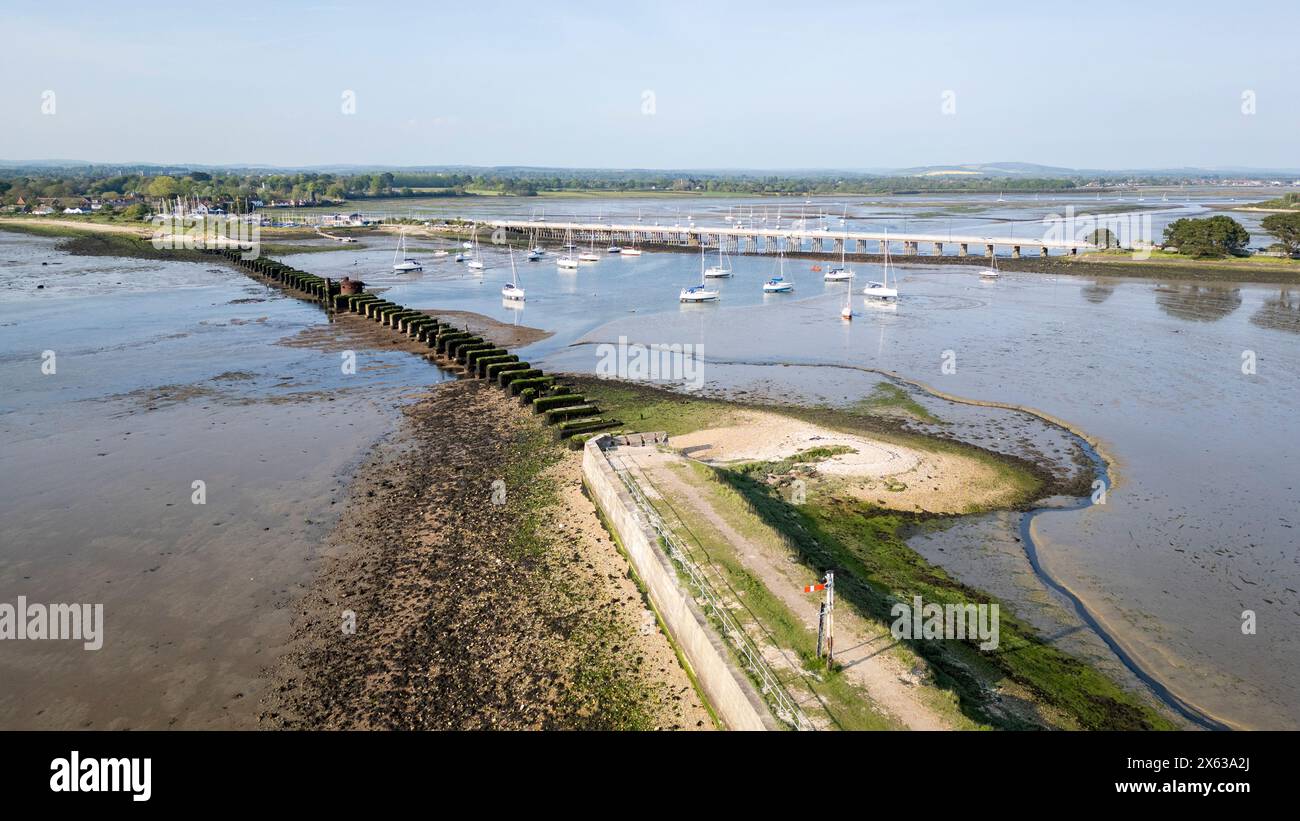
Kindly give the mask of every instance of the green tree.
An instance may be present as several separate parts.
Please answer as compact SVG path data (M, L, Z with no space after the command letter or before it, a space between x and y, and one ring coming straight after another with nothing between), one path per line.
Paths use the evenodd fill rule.
M1261 221L1261 226L1269 233L1278 238L1286 253L1290 256L1300 255L1300 212L1295 213L1282 213L1269 215Z
M169 198L176 195L179 190L178 182L171 176L163 175L154 178L149 184L146 190L149 196L157 198Z
M1094 231L1089 235L1088 240L1100 248L1107 249L1114 247L1120 248L1118 238L1108 229L1102 228Z
M1220 215L1208 218L1185 218L1176 220L1167 226L1164 233L1164 241L1166 245L1176 246L1181 254L1202 257L1241 253L1249 241L1249 234L1242 225L1232 218Z

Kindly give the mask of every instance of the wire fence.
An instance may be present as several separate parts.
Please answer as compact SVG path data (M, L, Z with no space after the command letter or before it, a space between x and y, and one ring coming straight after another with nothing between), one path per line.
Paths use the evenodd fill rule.
M639 510L659 536L671 559L687 576L699 599L703 600L707 612L720 624L723 637L737 654L747 670L759 684L761 693L779 720L797 730L815 730L816 728L785 689L758 648L730 612L701 569L690 557L688 549L677 534L665 523L643 492L615 447L606 452L611 464L631 495Z

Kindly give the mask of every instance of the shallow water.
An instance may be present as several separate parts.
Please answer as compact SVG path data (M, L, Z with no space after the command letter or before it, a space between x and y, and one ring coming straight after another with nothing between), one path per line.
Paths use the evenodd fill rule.
M838 365L890 371L956 396L1035 408L1101 441L1117 480L1104 505L1042 517L1034 528L1044 566L1078 596L1142 666L1203 712L1242 727L1300 727L1300 659L1294 636L1300 625L1300 558L1294 531L1300 497L1296 466L1299 420L1289 411L1300 399L1300 343L1297 298L1279 287L1096 279L1013 273L994 283L952 267L912 265L899 269L904 297L898 307L881 309L855 294L853 323L838 320L845 286L824 284L808 260L788 261L785 273L797 283L794 295L763 295L759 286L776 264L771 258L733 257L736 278L716 282L724 295L717 305L681 305L676 290L699 276L698 258L688 254L647 254L639 258L608 257L575 273L559 273L552 260L516 263L530 298L522 312L504 308L495 295L510 273L503 252L487 247L488 270L478 278L451 261L425 257L425 274L385 275L385 248L356 254L370 278L403 304L475 310L557 332L523 354L549 368L594 372L599 358L594 343L565 347L568 341L703 344L706 384L743 389L755 380L729 376L724 363ZM767 368L768 393L786 391L820 401L861 399L871 383L848 389L844 369ZM353 255L319 254L297 260L321 274ZM1244 610L1257 613L1258 634L1241 634ZM1257 373L1242 374L1243 354L1254 351ZM856 265L861 279L878 278L880 266Z
M1251 247L1264 247L1274 241L1258 226L1265 213L1232 210L1292 190L1273 187L1240 189L1190 186L1181 191L1041 194L930 194L756 197L742 196L601 196L426 198L364 200L342 209L318 208L268 212L276 219L318 218L327 214L359 212L374 218L394 217L425 220L452 218L487 220L499 218L590 222L599 220L650 226L724 225L766 228L790 227L799 221L809 229L915 232L1024 239L1026 250L1048 230L1043 220L1064 218L1070 208L1078 219L1091 214L1104 221L1124 214L1136 230L1149 215L1154 240L1161 240L1164 227L1177 218L1226 214L1241 223L1251 234ZM946 255L956 254L955 246L945 247Z
M263 667L270 665L287 634L290 602L310 579L351 471L374 439L391 429L409 390L441 380L440 371L407 354L358 350L356 375L342 373L340 352L328 346L300 344L304 333L327 322L322 310L271 290L229 269L186 263L72 257L58 252L54 240L0 233L0 437L0 601L101 603L104 607L104 647L90 652L74 641L5 641L0 646L0 725L9 728L244 727L256 722ZM42 351L55 351L55 373L42 374ZM205 504L193 505L194 481L204 482Z
M555 332L520 354L552 370L595 371L598 342L703 344L705 390L846 406L867 396L885 370L962 398L1035 407L1100 441L1117 483L1102 506L1038 517L1034 534L1044 566L1080 598L1133 657L1187 702L1238 727L1300 727L1299 556L1295 539L1300 380L1300 298L1278 287L1159 283L1012 273L991 284L953 267L912 265L899 269L904 298L896 308L876 307L854 294L855 321L839 321L845 286L825 284L806 259L786 262L796 293L764 296L759 287L777 265L772 258L732 257L735 279L714 281L724 294L716 305L681 305L677 289L699 280L699 258L689 254L611 255L574 273L558 272L553 259L515 262L529 299L521 309L502 303L499 287L511 277L508 256L484 241L487 270L477 277L452 260L421 251L424 273L393 275L391 238L383 236L346 250L296 255L287 261L323 276L355 276L407 306L473 311ZM185 264L60 257L50 241L1 235L0 289L0 375L6 387L0 424L15 446L0 456L0 475L31 474L30 492L5 492L0 578L61 600L93 593L120 566L145 575L163 548L147 534L158 512L136 489L168 486L175 510L188 501L192 454L178 457L156 479L149 470L167 461L166 436L205 453L250 438L237 451L268 462L233 459L230 482L247 488L240 515L271 498L327 506L359 449L346 444L385 429L404 386L436 381L436 371L409 355L364 353L365 392L338 375L337 353L272 344L325 322L318 308L280 296L232 271ZM1042 630L1132 683L1115 659L1026 568L1016 515L997 515L912 538L919 550L974 583L1011 598ZM922 395L919 401L946 422L945 432L1011 453L1040 453L1064 469L1075 460L1073 438L1014 412L959 405ZM246 600L227 613L227 596L200 590L210 572L232 581L261 554L255 550L224 565L183 564L181 587L228 615L226 637L259 635ZM263 614L288 599L320 530L284 529L283 553L293 558L262 587ZM226 514L173 521L161 541L181 543L194 559L216 560L201 544L246 545L202 535ZM117 472L96 466L104 442L124 439L150 433L151 448L120 451ZM3 649L8 681L35 662L54 647ZM204 719L193 726L220 726L228 710L203 712L192 682L175 685ZM121 507L110 549L96 543L96 516ZM179 402L153 389L197 384L213 392ZM60 380L39 376L40 351L59 349ZM211 661L248 681L252 664L243 658ZM139 709L120 724L156 726L160 713ZM214 636L185 651L187 659L214 653L221 644ZM80 675L93 669L95 654L64 654ZM984 206L1028 223L1030 206ZM71 266L58 285L40 254ZM264 527L286 512L274 506L248 519ZM1258 635L1241 635L1241 613L1257 613ZM1242 374L1243 350L1255 352L1259 372ZM880 266L856 265L860 280L878 278ZM78 715L75 695L61 695L66 716ZM282 461L292 478L272 476L266 466ZM101 569L93 585L70 568ZM0 705L6 719L21 703L9 695ZM527 210L527 199L483 207ZM41 458L49 446L69 455L58 462ZM178 656L156 663L160 682ZM148 641L123 658L145 660ZM607 199L581 207L609 214ZM151 636L143 616L129 631ZM276 435L251 434L266 419ZM65 506L78 524L60 529ZM214 415L206 439L200 410ZM119 473L122 492L103 496ZM37 293L30 282L42 277L51 287ZM299 392L301 403L269 401ZM269 636L281 623L264 615Z

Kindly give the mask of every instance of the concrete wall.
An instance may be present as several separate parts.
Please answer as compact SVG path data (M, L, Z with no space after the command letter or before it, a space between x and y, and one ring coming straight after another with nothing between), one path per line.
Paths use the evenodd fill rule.
M639 512L636 504L601 449L601 444L609 441L607 434L585 442L582 472L589 490L624 547L651 600L673 639L684 655L711 706L728 729L747 730L775 729L779 726L744 673L730 663L727 649L688 590L679 581L676 570L659 544L658 535Z

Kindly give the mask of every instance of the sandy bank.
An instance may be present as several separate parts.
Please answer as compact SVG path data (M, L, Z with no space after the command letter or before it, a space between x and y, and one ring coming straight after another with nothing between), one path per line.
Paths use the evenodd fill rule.
M672 437L672 445L687 456L713 464L781 460L809 450L823 448L847 448L851 450L817 461L815 471L819 476L842 481L853 496L889 509L938 513L957 513L996 506L1013 501L1016 491L999 481L999 474L991 465L960 453L941 451L927 451L837 431L772 412L745 410L737 424Z

